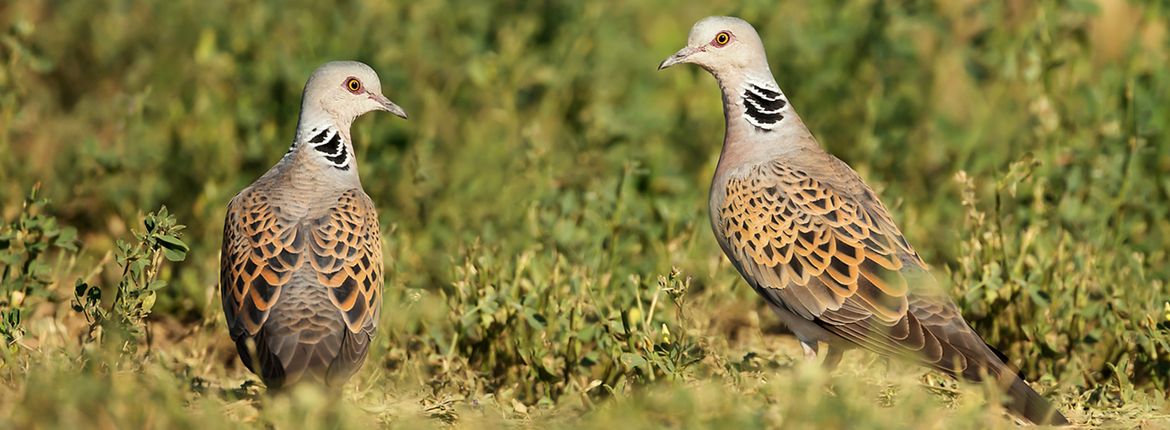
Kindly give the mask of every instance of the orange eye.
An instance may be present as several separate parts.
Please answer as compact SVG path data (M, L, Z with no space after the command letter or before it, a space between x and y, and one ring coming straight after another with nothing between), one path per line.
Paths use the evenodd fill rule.
M715 45L719 46L723 46L727 45L730 41L731 37L727 30L722 32L718 33L715 37L713 41Z
M362 83L357 79L352 77L347 79L345 83L345 87L351 92L357 94L362 90Z

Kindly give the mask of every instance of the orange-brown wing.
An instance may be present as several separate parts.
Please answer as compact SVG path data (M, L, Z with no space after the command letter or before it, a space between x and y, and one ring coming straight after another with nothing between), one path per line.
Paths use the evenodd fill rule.
M983 343L966 324L951 301L938 291L935 281L874 194L856 179L858 194L845 191L777 161L756 166L751 172L728 181L717 228L728 254L755 289L776 306L782 306L849 341L878 352L897 355L908 355L942 370L962 372L967 369L965 355L983 356Z
M335 208L315 220L293 220L282 217L280 207L272 206L264 194L249 190L236 197L229 206L225 227L221 263L221 290L224 309L233 339L243 335L254 336L265 323L273 306L280 300L282 290L294 281L294 275L307 263L316 271L316 282L330 289L330 301L340 312L350 332L372 331L380 308L382 276L381 242L377 218L371 201L359 190L352 190L339 197Z
M234 198L229 205L225 222L221 256L220 288L224 310L232 338L237 340L241 335L253 336L258 332L268 318L270 311L280 298L282 290L292 279L295 273L303 263L304 240L296 223L281 217L280 208L270 205L267 196L250 188Z
M341 313L349 330L354 333L364 330L372 334L380 313L382 277L382 250L378 220L372 201L361 190L349 190L339 198L333 211L313 222L308 244L309 260L317 274L317 281L330 289L330 301Z

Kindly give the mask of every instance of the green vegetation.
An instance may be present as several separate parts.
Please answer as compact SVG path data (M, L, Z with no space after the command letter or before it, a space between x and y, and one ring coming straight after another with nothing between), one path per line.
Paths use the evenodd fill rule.
M694 67L656 73L656 63L682 46L691 23L708 14L735 14L758 26L778 80L823 145L857 169L887 202L907 237L950 287L972 324L1077 423L1154 429L1170 425L1170 67L1170 4L1116 0L941 2L591 1L256 2L23 0L0 3L0 420L0 428L213 428L217 427L346 428L368 425L481 428L499 426L610 428L663 427L1004 428L1013 422L987 403L994 392L855 351L831 375L800 359L800 349L725 260L709 232L705 194L721 143L723 120L714 80ZM410 112L410 122L375 113L357 122L354 132L364 186L380 208L388 278L379 336L362 373L338 396L306 386L279 396L261 395L227 337L216 287L223 211L228 200L282 156L294 130L302 85L315 66L332 59L362 59L379 71L386 94Z

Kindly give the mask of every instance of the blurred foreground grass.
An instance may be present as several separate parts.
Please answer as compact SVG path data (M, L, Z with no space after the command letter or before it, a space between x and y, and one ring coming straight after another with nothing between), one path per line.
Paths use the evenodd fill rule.
M170 2L26 0L0 3L0 254L3 265L0 334L0 427L206 428L214 426L349 427L365 424L409 426L727 427L970 428L1010 427L1012 422L987 405L983 390L854 351L832 376L797 360L799 349L719 253L705 220L706 189L723 134L718 92L711 78L697 70L654 73L655 64L683 44L691 23L707 14L738 14L758 26L778 80L822 143L857 169L887 201L908 238L952 287L968 319L1076 422L1146 428L1170 426L1167 387L1170 382L1170 163L1170 4L1116 0L961 2L635 2L432 1L428 2ZM412 115L408 123L377 114L358 121L354 133L365 188L378 204L389 258L384 322L365 368L340 397L307 387L277 397L258 396L226 335L215 286L224 205L288 149L306 75L323 61L353 58L379 70L386 93ZM142 217L164 205L172 211L190 248L182 262L164 262L168 240L141 242L158 273L127 281L123 242L147 231ZM117 290L136 297L131 310L151 315L103 335L88 311L108 308ZM30 209L21 202L38 181L49 206Z

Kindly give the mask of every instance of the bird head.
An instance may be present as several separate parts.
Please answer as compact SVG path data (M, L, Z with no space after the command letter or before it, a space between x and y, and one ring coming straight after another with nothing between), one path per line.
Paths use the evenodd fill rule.
M339 125L348 127L358 117L372 111L386 111L405 119L408 117L404 110L383 95L380 81L375 71L365 64L354 61L336 61L324 64L314 71L305 86L302 103L302 115L324 116Z
M659 70L681 63L696 64L717 77L730 73L760 69L767 70L768 66L762 41L755 30L748 22L736 17L713 16L705 18L694 24L689 34L687 45L665 60L659 65Z

